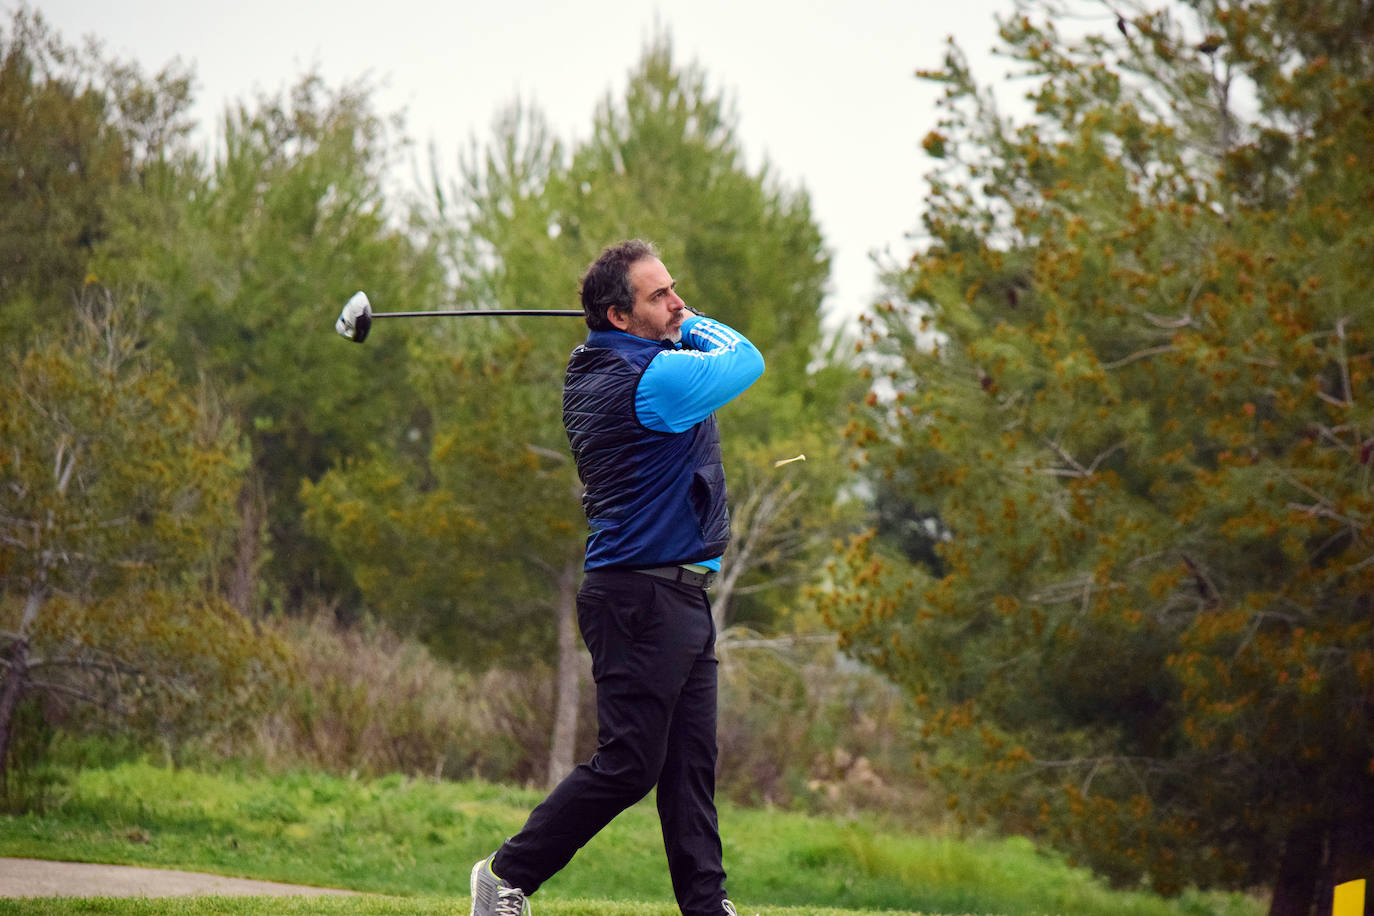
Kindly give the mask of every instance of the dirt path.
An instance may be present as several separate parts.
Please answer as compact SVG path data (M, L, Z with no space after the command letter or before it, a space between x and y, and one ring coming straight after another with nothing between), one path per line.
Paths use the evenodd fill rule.
M257 895L261 896L318 895L350 895L356 892L163 869L62 862L17 858L0 858L0 897L87 896L119 897L134 896L159 897L197 895Z

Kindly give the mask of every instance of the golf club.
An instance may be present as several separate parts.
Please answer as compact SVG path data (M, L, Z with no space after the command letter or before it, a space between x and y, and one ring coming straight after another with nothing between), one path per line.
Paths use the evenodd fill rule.
M338 335L362 344L369 333L373 320L384 318L506 316L538 316L583 317L584 312L580 309L496 309L415 311L374 313L367 295L361 289L347 301L336 322L335 328Z

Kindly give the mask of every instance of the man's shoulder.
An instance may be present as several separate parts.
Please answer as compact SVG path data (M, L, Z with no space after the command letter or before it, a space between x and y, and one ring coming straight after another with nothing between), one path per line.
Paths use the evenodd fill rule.
M606 332L592 332L584 343L576 347L570 355L570 366L575 364L581 366L602 363L608 364L623 363L642 369L658 355L667 351L662 344L614 331Z

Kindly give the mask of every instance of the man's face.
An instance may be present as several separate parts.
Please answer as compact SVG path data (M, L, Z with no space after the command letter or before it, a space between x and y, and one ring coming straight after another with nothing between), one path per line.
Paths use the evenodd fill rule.
M676 342L681 339L681 324L688 316L682 312L686 305L674 290L675 283L660 260L652 257L639 260L629 267L629 280L636 294L633 310L627 317L612 309L608 311L608 319L619 329L638 337L656 341L665 340Z

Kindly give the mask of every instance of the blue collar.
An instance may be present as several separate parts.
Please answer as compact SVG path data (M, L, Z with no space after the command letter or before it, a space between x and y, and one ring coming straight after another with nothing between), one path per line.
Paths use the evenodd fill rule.
M676 345L663 341L655 341L641 338L619 330L590 331L587 338L586 346L596 348L608 348L623 351L650 349L660 350L667 349L674 349Z

